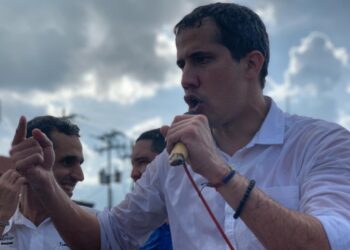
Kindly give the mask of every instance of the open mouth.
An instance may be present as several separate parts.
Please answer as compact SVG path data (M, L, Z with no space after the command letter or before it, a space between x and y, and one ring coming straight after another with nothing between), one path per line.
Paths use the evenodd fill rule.
M63 189L64 190L67 192L73 192L73 191L75 188L75 183L65 183L61 184L61 186Z
M191 112L195 112L199 110L198 109L199 105L203 102L196 96L192 95L186 95L184 98L185 102L187 103L189 107L189 111Z

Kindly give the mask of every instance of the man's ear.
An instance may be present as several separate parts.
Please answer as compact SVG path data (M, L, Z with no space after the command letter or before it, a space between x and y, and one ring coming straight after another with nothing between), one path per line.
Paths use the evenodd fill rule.
M260 77L260 73L265 60L265 58L261 52L256 50L250 52L245 56L246 66L247 66L246 69L247 77L251 79L255 79L253 78L259 79Z

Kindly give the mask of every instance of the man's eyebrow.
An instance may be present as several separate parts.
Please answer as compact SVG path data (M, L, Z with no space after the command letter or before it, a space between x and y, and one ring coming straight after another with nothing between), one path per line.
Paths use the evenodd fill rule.
M80 165L81 164L84 162L84 158L81 158L77 156L73 155L66 155L62 157L61 157L59 161L61 162L65 160L74 160L79 161Z
M148 157L140 156L142 157L137 157L134 159L135 161L146 160L150 160L150 158Z
M208 56L212 55L212 53L207 51L196 51L192 53L188 56L191 58L193 58L201 56Z
M209 56L213 55L212 54L211 52L205 51L194 51L194 52L190 54L187 56L185 56L191 59L198 57ZM182 58L181 58L176 61L176 63L181 69L181 66L183 66L185 60Z

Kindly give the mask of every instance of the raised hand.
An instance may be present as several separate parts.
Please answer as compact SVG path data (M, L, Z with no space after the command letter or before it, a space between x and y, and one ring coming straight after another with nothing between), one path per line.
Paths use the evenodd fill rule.
M8 169L0 178L0 220L3 222L9 220L14 213L17 207L19 200L19 196L21 188L25 181L25 178L20 175L17 171L13 169Z
M55 157L52 142L48 139L44 133L37 129L32 130L33 137L26 138L26 119L23 117L21 117L12 143L12 148L10 151L11 158L15 164L17 171L26 177L27 181L33 186L39 184L47 179L47 175L52 173L51 169L54 163Z

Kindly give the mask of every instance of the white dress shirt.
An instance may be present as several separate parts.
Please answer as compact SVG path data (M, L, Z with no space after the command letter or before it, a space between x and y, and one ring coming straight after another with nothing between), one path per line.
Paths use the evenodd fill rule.
M256 186L284 207L315 216L321 221L333 249L350 249L350 133L339 125L319 120L284 113L272 102L270 110L260 129L248 144L231 156L217 149L227 163L232 166L247 178L256 180ZM170 167L168 163L168 155L165 151L148 166L146 171L133 190L120 205L109 211L105 211L98 216L101 230L101 249L134 249L146 239L150 231L163 223L164 219L168 217L171 230L174 250L220 250L229 249L208 214L191 184L182 167ZM234 210L225 202L221 195L211 188L204 188L202 192L209 205L234 246L236 250L265 249L245 225L241 219L233 219ZM190 171L198 186L207 181L202 176Z
M5 227L3 235L0 239L0 249L3 250L68 250L70 249L63 240L58 233L53 223L50 218L45 219L40 225L36 226L28 219L17 209L15 213L11 218L9 222L9 225Z
M15 213L10 219L8 227L6 226L0 239L0 250L68 250L70 249L66 244L57 231L51 219L52 218L46 218L41 224L37 226L31 221L22 214L18 208ZM90 213L97 215L98 211L92 208L80 206Z

